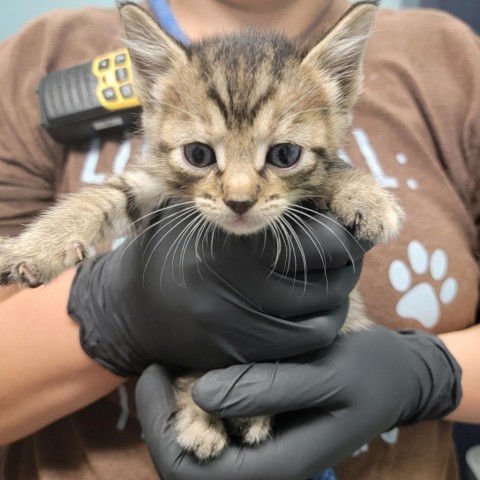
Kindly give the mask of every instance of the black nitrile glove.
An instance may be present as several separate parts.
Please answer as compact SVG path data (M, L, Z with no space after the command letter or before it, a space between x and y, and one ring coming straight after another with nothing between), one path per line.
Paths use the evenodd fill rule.
M156 362L166 365L196 370L208 370L240 363L290 357L327 345L332 341L343 324L348 307L348 295L356 283L360 273L364 250L345 229L329 218L319 215L314 219L307 220L303 228L293 225L305 252L304 259L299 251L289 255L282 249L273 272L272 268L276 255L276 239L269 235L242 237L228 236L218 231L213 235L189 235L196 217L185 213L180 206L173 206L155 220L160 222L133 242L127 242L116 250L85 262L79 268L72 287L69 303L69 313L80 325L81 342L86 353L108 369L122 376L139 374L149 365ZM311 240L314 235L322 247Z
M210 372L197 381L193 391L195 401L204 409L220 416L250 416L276 413L273 438L255 448L233 444L217 459L201 466L177 446L170 420L176 410L169 376L161 367L154 365L144 372L137 386L137 405L147 444L162 480L303 480L328 467L334 466L373 438L395 426L445 416L457 407L461 396L461 370L440 339L426 333L411 331L398 333L376 325L370 330L337 339L327 348L295 360L281 362L233 366L229 368Z

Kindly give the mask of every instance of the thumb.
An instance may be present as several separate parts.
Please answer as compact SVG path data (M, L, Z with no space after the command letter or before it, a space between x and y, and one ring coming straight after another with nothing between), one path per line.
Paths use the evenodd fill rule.
M317 353L314 358L309 354L310 362L305 354L299 361L237 365L221 370L215 370L207 373L196 382L192 391L192 395L196 403L202 408L221 417L252 416L285 412L314 407L320 404L324 407L328 405L334 392L330 387L329 374L328 369L322 368L321 363L322 354Z

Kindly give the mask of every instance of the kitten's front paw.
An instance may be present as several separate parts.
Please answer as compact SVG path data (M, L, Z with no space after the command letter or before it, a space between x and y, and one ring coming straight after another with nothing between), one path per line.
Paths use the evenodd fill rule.
M228 445L228 436L224 424L220 419L197 408L190 408L188 407L178 411L173 422L177 433L177 441L184 450L192 454L201 462L205 462L213 459L220 455Z
M230 418L226 420L229 427L234 435L239 436L243 443L250 446L255 446L265 441L270 437L272 428L272 417L268 416L255 416L257 417Z
M375 243L386 243L398 234L404 218L404 212L398 204L394 196L389 192L376 185L372 186L359 186L355 189L346 189L337 193L332 200L330 207L332 211L338 218L341 224L350 229L357 239L365 240Z
M0 239L0 285L18 284L34 288L53 279L66 269L76 265L87 256L87 247L80 241L72 241L67 243L64 248L53 248L47 243L37 242L25 235L15 238Z

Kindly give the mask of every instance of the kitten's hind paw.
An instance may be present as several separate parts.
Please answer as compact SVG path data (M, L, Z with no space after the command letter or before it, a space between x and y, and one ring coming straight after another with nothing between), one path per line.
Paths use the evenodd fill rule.
M200 412L198 408L186 409L178 411L175 418L175 428L177 432L177 441L184 450L192 454L201 462L207 462L217 457L225 450L228 445L228 436L222 421L218 418L205 412Z
M272 416L263 416L238 418L230 418L226 420L227 424L233 435L238 436L245 445L254 446L264 442L271 436L272 428Z

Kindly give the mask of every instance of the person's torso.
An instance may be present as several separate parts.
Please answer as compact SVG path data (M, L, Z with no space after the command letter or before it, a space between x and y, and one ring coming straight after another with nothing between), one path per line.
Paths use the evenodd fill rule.
M406 212L407 219L400 237L387 246L376 246L366 257L360 284L360 290L372 319L390 328L421 328L436 333L465 328L475 321L478 301L478 267L476 259L476 236L474 220L469 212L466 172L450 172L450 165L462 165L462 141L453 121L442 124L442 119L432 119L432 108L437 116L449 108L448 101L429 91L433 83L426 83L415 73L415 62L405 57L408 47L396 45L395 32L409 24L408 13L381 12L366 58L365 92L355 112L352 131L345 149L345 158L356 166L370 171L384 187L395 193ZM157 479L142 438L140 426L133 412L133 391L131 386L121 388L111 396L46 428L40 432L11 446L5 455L7 480L32 478L45 479ZM336 468L340 480L451 480L457 479L450 426L442 421L424 423L388 432L367 445L351 459ZM67 148L62 172L55 187L57 195L78 190L82 186L102 183L108 173L120 174L141 149L141 139L130 135L103 138L94 138L75 148ZM91 39L87 52L92 58L118 46L118 20L116 12L112 11L108 28L112 29L112 42L108 46ZM445 100L445 105L430 105ZM416 18L415 22L420 23L426 19Z

